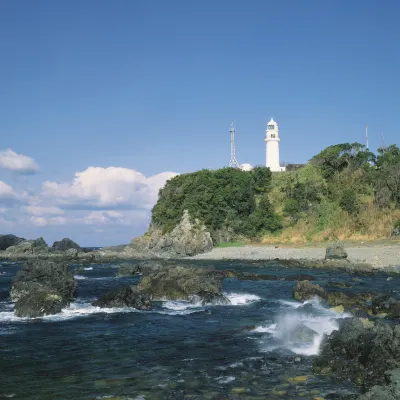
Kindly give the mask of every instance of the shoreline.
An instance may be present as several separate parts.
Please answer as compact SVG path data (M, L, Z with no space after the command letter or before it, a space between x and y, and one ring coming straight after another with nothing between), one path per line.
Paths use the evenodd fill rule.
M188 260L252 260L256 261L277 259L282 260L297 260L322 261L325 257L325 247L292 247L265 245L247 245L235 247L217 247L210 252L182 258ZM353 245L345 248L348 254L347 260L353 264L367 264L376 269L383 269L386 267L396 267L400 266L400 243L388 244L367 244Z

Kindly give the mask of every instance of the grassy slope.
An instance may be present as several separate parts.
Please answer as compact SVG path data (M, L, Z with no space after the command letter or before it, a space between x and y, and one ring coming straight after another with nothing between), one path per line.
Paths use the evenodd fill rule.
M264 235L261 242L265 244L302 244L323 242L336 239L352 242L373 241L381 241L389 238L393 228L393 222L400 219L400 209L380 209L375 207L373 193L359 195L360 211L355 215L350 215L335 203L327 201L325 207L321 207L320 212L306 215L294 224L285 216L285 228L280 233ZM284 215L282 206L287 197L282 190L290 178L296 177L299 181L306 182L310 179L319 180L323 183L323 178L318 175L315 169L309 165L296 172L273 173L272 188L270 195L270 200L279 214Z

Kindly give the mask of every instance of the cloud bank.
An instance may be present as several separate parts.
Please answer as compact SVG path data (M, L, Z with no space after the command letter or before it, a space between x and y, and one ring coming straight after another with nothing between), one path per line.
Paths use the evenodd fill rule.
M167 180L175 176L177 173L170 172L166 172L147 178L143 174L132 169L117 167L110 167L106 168L98 167L90 167L85 170L80 172L76 172L74 178L71 182L61 183L46 181L43 185L43 191L41 195L45 199L54 201L60 208L83 209L91 208L96 209L151 209L157 199L159 189L164 186Z
M88 237L97 234L106 241L117 232L129 239L145 230L149 222L151 209L157 201L159 191L167 181L178 174L171 172L164 172L148 177L142 173L132 169L120 167L96 167L92 166L82 171L76 172L70 180L65 182L45 181L36 192L28 192L23 190L19 193L7 183L0 181L0 202L3 226L18 228L22 230L24 236L29 237L25 230L36 232L33 237L41 236L45 232L63 232L56 234L73 238L85 235L85 243L91 242ZM53 240L61 238L57 236Z

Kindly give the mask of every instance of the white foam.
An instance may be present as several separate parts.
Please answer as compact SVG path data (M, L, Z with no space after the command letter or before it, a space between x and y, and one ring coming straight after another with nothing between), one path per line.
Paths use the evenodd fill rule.
M219 382L218 383L222 384L226 384L234 381L236 378L232 376L223 376L225 377L220 377L215 379Z
M74 278L77 280L84 280L89 279L85 276L79 275L74 275Z
M339 314L334 311L323 308L318 301L313 300L303 303L298 303L300 306L311 302L313 305L321 315L314 315L303 313L298 308L290 305L294 310L279 315L276 321L255 328L252 332L261 333L266 333L273 337L273 343L269 339L266 344L261 338L260 343L263 351L271 351L277 348L283 347L288 349L297 354L309 356L318 354L323 336L325 334L329 334L338 329L338 319L350 316L350 313ZM304 342L302 343L296 342L296 331L303 326L307 328L313 330L315 334L310 342Z
M93 267L85 267L84 270L87 271L93 270Z
M109 280L116 279L113 277L89 277L81 275L74 275L74 278L77 280L88 280L86 279L95 280Z
M231 294L224 293L224 294L230 301L232 306L233 305L245 305L253 303L259 301L261 298L258 296L253 294L239 293L229 293Z

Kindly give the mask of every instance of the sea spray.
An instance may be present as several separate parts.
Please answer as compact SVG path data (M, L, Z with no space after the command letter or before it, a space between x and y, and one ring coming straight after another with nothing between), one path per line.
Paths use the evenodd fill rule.
M273 323L268 324L256 327L253 332L258 333L264 333L268 336L261 338L260 343L262 351L271 351L279 348L289 350L296 354L309 356L318 354L323 336L325 334L329 334L333 331L338 329L338 319L349 316L346 314L339 314L331 310L323 308L317 300L312 300L302 303L297 303L285 301L280 301L282 305L286 308L280 312Z

